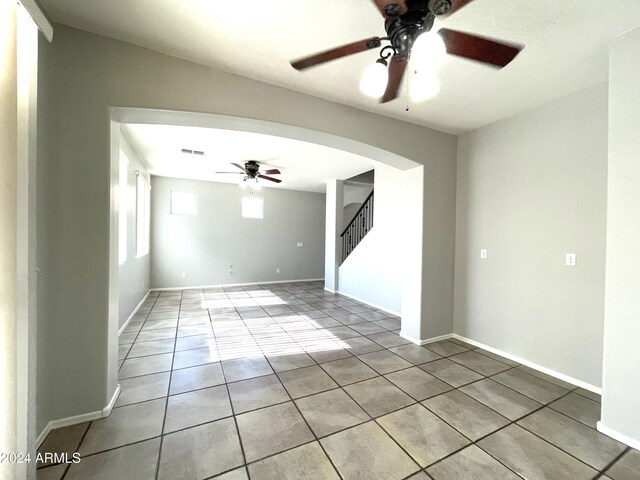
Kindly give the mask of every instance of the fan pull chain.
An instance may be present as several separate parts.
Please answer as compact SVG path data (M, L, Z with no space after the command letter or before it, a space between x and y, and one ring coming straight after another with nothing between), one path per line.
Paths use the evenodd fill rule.
M409 81L405 81L405 111L409 113ZM412 76L411 81L415 81L414 80L415 73L412 68L411 70L407 76L407 77Z

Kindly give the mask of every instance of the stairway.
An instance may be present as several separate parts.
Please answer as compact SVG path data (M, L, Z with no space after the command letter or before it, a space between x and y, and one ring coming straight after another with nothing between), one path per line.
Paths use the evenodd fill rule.
M341 234L342 246L342 263L351 253L371 229L373 226L374 192L373 189L348 225Z

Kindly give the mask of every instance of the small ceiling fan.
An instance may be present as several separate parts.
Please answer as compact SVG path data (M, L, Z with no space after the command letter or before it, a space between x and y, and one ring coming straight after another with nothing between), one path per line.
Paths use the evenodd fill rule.
M268 176L271 175L281 174L281 172L277 169L260 170L260 166L255 160L249 160L244 165L244 167L236 163L231 163L236 167L242 171L236 172L215 172L218 174L245 174L244 181L248 180L260 178L266 180L277 183L281 183L281 180Z
M291 62L293 68L301 70L354 54L381 47L384 40L391 44L381 48L380 57L372 67L370 72L366 72L361 87L364 92L372 96L380 96L380 103L389 102L399 96L400 87L410 59L415 63L411 53L416 57L421 56L420 67L414 68L415 71L434 69L443 62L447 53L500 68L506 67L524 47L441 27L436 33L430 33L436 17L448 17L474 0L373 0L385 20L386 37L372 37L335 48ZM364 86L366 75L375 71L373 88Z

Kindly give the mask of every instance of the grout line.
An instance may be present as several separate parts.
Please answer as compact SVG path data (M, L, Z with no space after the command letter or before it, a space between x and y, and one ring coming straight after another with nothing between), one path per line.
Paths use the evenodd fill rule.
M607 471L627 454L628 452L633 451L633 448L626 446L628 447L624 449L622 453L621 453L605 466L599 473L595 478L599 478L606 474Z
M325 438L329 436L334 435L337 433L353 428L357 425L353 425L339 431L331 433L323 437L318 437L310 426L306 420L306 419L298 407L296 403L297 400L319 394L324 392L318 392L307 395L294 399L293 398L284 385L278 374L284 372L275 372L275 370L268 375L274 374L278 379L280 383L291 400L291 401L295 406L298 412L304 420L315 439L316 442L321 438ZM296 332L305 331L303 330L291 330L291 331L282 329L283 331L277 333L282 335L283 333L297 345L301 349L301 353L308 355L312 360L314 364L301 367L297 367L293 369L287 370L288 371L298 370L304 368L311 366L319 366L331 379L335 381L329 372L322 368L322 364L320 363L303 348L294 336ZM480 438L474 442L471 442L471 444L475 444L480 441L489 436L523 419L530 415L534 414L534 413L547 407L552 408L548 406L554 402L575 391L576 389L567 391L564 395L544 404L542 403L540 407L517 419L512 421L509 418L509 423L499 429L488 434ZM267 361L273 370L271 363L265 354L264 345L257 341L253 331L249 329L249 325L245 321L256 317L246 318L242 318L238 309L239 308L245 308L241 306L233 306L235 307L230 307L235 309L237 313L241 316L240 321L242 321L249 333L249 335L255 344L255 347L261 352L263 356ZM519 364L515 366L510 366L506 370L487 376L479 372L476 372L484 377L464 385L460 385L459 387L455 387L451 386L454 390L457 390L464 386L479 382L486 379L491 379L495 376L501 373L515 369L519 366ZM383 378L388 381L390 381L384 376L387 375L412 368L415 368L426 363L431 363L429 362L422 363L416 365L411 362L407 362L412 364L408 367L383 374L378 371L374 369L370 366L363 362L366 365L370 368L372 368L377 375L372 378ZM345 390L344 387L348 385L341 385L339 383L336 389L340 389L353 401L361 408L360 404L353 399ZM402 345L395 345L390 347L386 347L380 344L381 349L375 351L380 351L384 350L388 351L393 354L398 355L394 352L390 352L390 348L394 348L398 346L404 346ZM227 390L234 418L235 420L235 413L229 392L228 385L229 384L226 380L226 374L225 376L225 385L227 385ZM242 412L242 414L274 406L283 404L288 402L281 402L276 404L270 405L263 407L245 412ZM373 421L377 423L376 419L394 412L388 412L380 416L374 418L367 412L363 409L367 415L371 419L368 421ZM272 320L277 325L282 328L282 324L277 322L277 315L275 316L268 315L268 316L263 318L268 318ZM356 355L348 350L346 351L351 355L347 358L357 357L369 353L374 353L372 352L366 352ZM362 333L355 331L358 333L358 337L352 337L355 338L366 338L371 341L377 343L366 335L360 334ZM406 405L394 411L397 411L408 407L417 404L421 404L421 401L416 400L415 402L410 405ZM468 396L482 405L498 414L500 413L494 410L490 407L480 402L474 398L467 395ZM456 451L445 457L437 462L434 462L431 466L436 464L442 461L446 458L457 453L461 450ZM325 454L332 464L337 472L337 469L324 449L321 444L320 444ZM307 312L294 312L293 315L302 317ZM617 460L623 456L624 452L620 455L609 465L605 468L611 468L609 467L617 461ZM452 357L465 352L459 352L458 354L448 355L442 357L449 359ZM307 322L313 322L316 318L304 318L303 320ZM389 434L383 427L383 431L397 444L397 442ZM354 385L358 383L364 382L372 379L365 379L351 384L349 385ZM362 323L368 322L373 324L374 320L367 320L363 318L363 322L357 322ZM499 383L500 385L513 391L517 391L506 385ZM324 327L319 328L310 329L314 331L321 330L328 330ZM401 391L406 394L406 392L400 387L390 382L397 388ZM289 449L266 457L264 458L268 458L271 456L277 455L289 450ZM213 324L211 324L212 329L214 334L214 339L218 340L215 334L215 329L213 328ZM251 379L259 377L252 377L249 379L245 379L234 382L229 383L236 383L240 381L250 380ZM349 329L351 325L357 325L355 324L342 324ZM328 314L328 318L333 318L339 322L342 323L341 321L335 318ZM465 368L470 368L465 365L455 362L457 364ZM327 297L317 297L329 303L326 299ZM492 358L493 357L485 356L488 358L495 361L499 362L500 361ZM564 451L557 446L552 444L548 442L553 446L564 452ZM388 332L392 331L384 327L380 327ZM247 470L248 475L248 470L245 456L245 467ZM220 363L222 367L223 362L222 358L220 358ZM292 448L296 448L311 442L308 442L301 445ZM210 316L212 309L207 309ZM346 341L350 339L337 339L342 341ZM546 381L543 378L537 377L539 380ZM263 459L259 459L251 462L254 463ZM398 444L401 449L406 452L403 447ZM134 341L134 345L137 341L137 335ZM256 305L257 308L262 308L262 306ZM433 398L440 395L436 395L428 398ZM239 430L237 428L239 439L240 437ZM174 356L176 351L175 348L175 343L174 346ZM468 350L470 351L476 350L472 348ZM435 359L431 361L442 360L440 359ZM187 368L191 368L196 366L184 367ZM240 438L241 448L242 448L242 442ZM378 319L376 321L385 320L383 319ZM406 359L397 355L401 358L406 361ZM389 317L389 319L393 319L395 317ZM167 399L171 395L167 394ZM426 472L426 468L421 470ZM218 476L223 473L220 473L215 475ZM216 348L218 348L217 341L216 343ZM298 296L295 293L291 295ZM478 354L482 354L482 352L477 352ZM330 307L325 308L327 311ZM131 357L134 358L142 358L140 357ZM233 338L232 334L229 338ZM256 324L251 326L256 327ZM475 370L471 369L470 370L475 372ZM467 394L461 391L462 394ZM468 445L463 448L466 448L470 445ZM341 312L338 316L343 314ZM414 400L416 398L410 397ZM572 419L576 422L578 420ZM237 420L236 422L236 429L237 427ZM458 430L454 428L457 433ZM530 430L524 429L528 432ZM594 467L588 466L592 469ZM327 318L325 317L318 317L321 318ZM192 349L182 350L185 351ZM331 363L329 362L322 362L325 363ZM223 369L223 375L224 373L224 366ZM350 311L349 314L353 314ZM384 331L379 333L385 333ZM370 335L376 335L375 333ZM129 378L135 378L134 376ZM204 388L210 388L209 386ZM194 390L200 390L199 388ZM449 390L449 392L453 391L453 390ZM557 412L561 414L563 412ZM362 425L362 423L358 424L358 425ZM191 426L186 428L192 428ZM606 470L602 470L603 473ZM155 299L160 298L159 296ZM260 297L254 297L257 298L262 298ZM180 392L183 393L188 393L186 392ZM413 459L410 455L408 456ZM304 302L306 302L307 297ZM220 315L225 315L221 313ZM331 326L327 328L332 328ZM342 360L341 358L337 360ZM216 361L212 363L217 363ZM559 388L564 388L563 386ZM329 390L334 390L333 388ZM209 423L208 421L204 423ZM523 426L519 428L524 428ZM151 313L151 309L149 313ZM542 439L546 441L548 440ZM338 475L340 475L339 473L338 471ZM361 361L363 360L358 359ZM323 391L326 392L327 390ZM566 416L569 418L571 417ZM244 457L244 450L243 455ZM220 337L225 338L226 337ZM343 307L338 307L341 308ZM187 318L189 317L184 317ZM289 322L284 322L287 323ZM426 347L421 347L424 348ZM428 373L430 372L425 372ZM528 372L523 372L526 373ZM439 377L434 377L437 378ZM521 392L516 392L519 393ZM584 397L587 398L589 397ZM227 418L229 417L224 417ZM534 432L529 432L532 433ZM412 474L413 475L416 473Z
M216 351L220 360L220 366L225 382L225 387L227 392L227 396L232 413L235 427L240 447L243 460L243 466L237 467L235 468L240 468L244 467L245 473L247 474L247 478L250 480L250 475L247 464L246 455L237 419L237 415L235 414L235 410L231 396L225 370L224 365L219 354L217 343L216 344ZM211 325L213 336L216 341L215 331Z
M167 386L167 394L165 402L165 409L163 417L162 426L160 432L160 441L155 476L156 480L157 480L160 472L160 468L162 457L162 451L164 436L164 432L166 421L168 409L169 396L169 392L171 384L173 372L173 366L175 359L175 340L177 337L177 328L176 330L176 337L174 337L174 347L172 355L171 368L169 375L169 382ZM182 292L180 296L182 302ZM178 311L180 313L180 306Z

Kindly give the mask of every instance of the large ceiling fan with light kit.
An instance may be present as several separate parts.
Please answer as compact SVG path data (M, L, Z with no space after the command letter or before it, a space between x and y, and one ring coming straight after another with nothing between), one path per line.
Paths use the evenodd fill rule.
M245 174L243 181L240 185L245 186L259 187L258 178L270 181L276 183L281 183L282 180L268 176L271 175L277 175L282 173L277 169L260 170L260 164L254 160L250 160L245 163L243 167L237 163L230 163L242 171L226 172L215 172L218 174ZM250 181L255 180L255 185Z
M499 68L506 67L524 47L446 28L432 31L436 17L446 18L474 0L373 0L385 20L386 37L372 37L325 51L291 62L295 70L302 70L350 55L381 47L378 60L364 72L360 86L364 94L380 98L380 103L386 103L398 97L403 79L409 63L415 74L411 87L411 100L420 101L435 95L439 89L439 82L434 73L444 62L447 53ZM383 42L390 42L387 46L382 46Z

